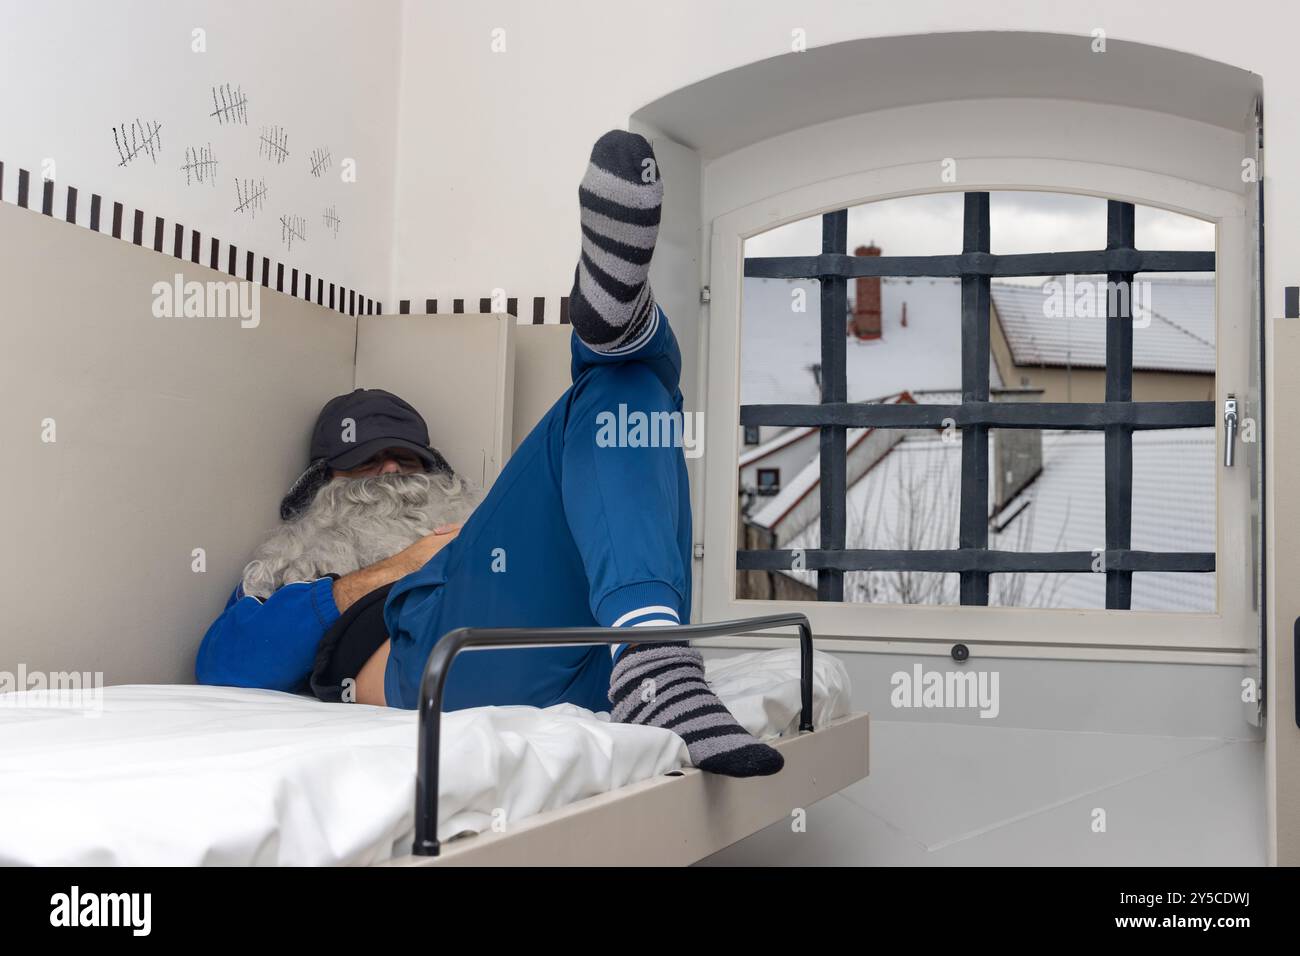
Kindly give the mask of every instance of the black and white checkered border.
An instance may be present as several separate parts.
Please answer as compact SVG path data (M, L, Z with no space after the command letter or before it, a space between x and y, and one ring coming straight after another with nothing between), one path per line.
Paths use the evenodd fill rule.
M569 324L569 296L550 299L551 306L548 310L548 299L544 296L534 296L531 301L531 310L521 314L519 307L520 299L514 296L506 300L505 312L514 316L525 324ZM437 314L440 301L436 298L424 298L422 312L420 308L420 300L400 299L398 314ZM451 312L457 314L465 313L467 300L463 298L443 299L444 308L449 300L451 304ZM477 301L477 314L493 313L491 297L479 297ZM414 313L411 308L414 301L416 308ZM552 317L548 323L547 318L548 314Z
M123 222L128 212L121 202L113 202L110 208L99 194L91 194L89 203L79 206L79 190L71 185L63 189L62 216L55 216L57 186L53 180L41 179L39 210L30 204L32 183L29 170L18 168L15 205L76 225L82 225L90 229L175 258L221 271L224 262L226 274L249 281L259 281L265 287L351 316L383 313L382 302L316 276L313 299L313 275L294 268L247 250L242 251L214 236L208 238L206 250L199 230L187 229L179 222L171 223L170 234L163 216L153 216L148 235L145 224L150 220L142 209L132 208L130 223ZM7 201L5 195L6 165L0 160L0 202Z

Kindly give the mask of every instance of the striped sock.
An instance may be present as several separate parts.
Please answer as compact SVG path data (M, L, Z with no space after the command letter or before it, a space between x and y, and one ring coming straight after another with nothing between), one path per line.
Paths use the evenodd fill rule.
M701 653L683 642L649 644L641 643L625 650L614 667L610 683L611 721L652 725L673 731L685 741L693 765L701 770L736 777L772 775L782 769L785 760L778 751L755 738L740 726L718 697L708 687Z
M593 147L588 167L579 189L582 247L569 303L569 319L579 339L595 352L618 354L631 351L648 341L658 324L658 313L647 277L659 227L663 190L653 149L644 136L614 129L600 137Z

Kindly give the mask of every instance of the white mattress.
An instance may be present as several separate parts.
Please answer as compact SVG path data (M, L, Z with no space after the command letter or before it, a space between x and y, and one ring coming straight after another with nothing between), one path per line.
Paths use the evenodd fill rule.
M135 685L104 688L101 711L93 715L50 707L44 691L0 695L0 864L67 865L303 865L376 863L410 851L418 721L415 712L361 705L339 705L272 691L185 685ZM620 724L571 704L547 708L489 707L445 713L441 761L439 839L481 831L688 765L686 746L671 731ZM743 725L758 736L773 737L796 728L799 708L798 651L756 652L708 662L709 680ZM815 658L815 723L823 723L849 712L849 680L842 662L820 653Z

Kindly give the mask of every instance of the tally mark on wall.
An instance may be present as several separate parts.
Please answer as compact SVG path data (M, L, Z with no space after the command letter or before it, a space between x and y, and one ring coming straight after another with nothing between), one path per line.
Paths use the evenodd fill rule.
M306 230L307 226L305 217L281 215L280 220L282 227L282 241L286 243L287 250L291 250L293 241L296 237L301 241L306 241Z
M232 91L229 83L212 87L212 93L214 109L208 116L218 118L219 125L248 125L246 108L248 101L246 96L242 91L242 87L237 87Z
M186 185L208 183L215 187L216 183L216 169L218 162L214 157L210 142L208 145L199 147L186 147L185 162L180 168L186 173Z
M263 127L259 139L259 155L267 158L278 164L283 164L289 155L287 148L287 133L277 126Z
M326 230L331 232L332 236L337 238L341 222L335 206L330 206L325 210L323 218Z
M332 167L332 157L328 148L317 148L312 150L310 157L310 170L312 175L317 178L321 177Z
M157 163L157 152L161 147L160 133L161 124L157 122L142 122L138 119L130 124L122 124L118 127L113 128L114 141L120 158L119 166L125 166L141 155L148 155L153 162Z
M255 220L256 212L262 208L267 193L267 189L264 178L255 182L250 179L241 180L235 179L237 202L234 213L248 212Z

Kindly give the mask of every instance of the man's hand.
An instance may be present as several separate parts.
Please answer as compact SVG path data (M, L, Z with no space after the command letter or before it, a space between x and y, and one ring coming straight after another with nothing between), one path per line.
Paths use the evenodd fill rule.
M420 569L447 544L457 536L461 526L455 524L441 526L388 559L339 578L333 584L333 596L340 614L366 594Z

